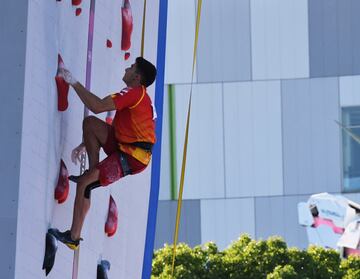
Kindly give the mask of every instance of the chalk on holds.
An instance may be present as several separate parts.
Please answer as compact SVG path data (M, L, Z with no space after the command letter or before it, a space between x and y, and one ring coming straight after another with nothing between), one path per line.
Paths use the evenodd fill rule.
M59 53L58 56L58 66L57 73L55 77L56 84L57 88L58 98L58 110L60 111L64 111L67 109L68 105L68 96L69 86L63 78L63 77L59 75L59 72L61 68L64 68L64 63Z

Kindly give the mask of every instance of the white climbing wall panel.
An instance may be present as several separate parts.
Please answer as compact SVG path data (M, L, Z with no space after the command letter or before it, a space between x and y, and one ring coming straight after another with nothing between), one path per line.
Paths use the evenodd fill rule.
M58 112L57 107L57 93L54 78L57 66L57 54L61 54L65 64L79 81L85 85L90 0L83 0L80 6L82 10L79 16L75 15L76 7L71 7L71 1L57 1L33 0L28 2L27 39L21 151L20 180L17 226L15 278L39 279L46 277L41 269L44 254L45 234L49 226L57 227L61 230L68 229L71 224L73 203L75 194L75 184L71 182L69 196L64 204L56 204L53 196L58 176L60 159L64 160L70 174L79 174L79 166L75 166L70 159L71 150L82 141L83 106L73 89L69 93L69 108L64 112ZM92 204L84 226L82 236L85 240L81 243L78 274L78 279L87 279L96 278L97 263L103 258L112 262L108 278L127 279L141 278L144 251L151 172L151 165L140 175L127 177L109 187L96 189L92 195ZM96 1L94 37L92 64L91 91L101 97L120 90L125 86L122 81L124 69L131 64L140 53L141 30L143 6L143 1L131 1L134 25L129 61L124 61L124 52L120 50L121 30L121 1L103 0ZM145 43L145 57L156 65L159 0L148 2ZM55 266L47 278L72 278L73 251L59 243ZM107 215L110 192L116 201L119 213L118 232L109 239L104 232L104 226ZM154 99L154 84L147 90ZM106 39L112 40L112 48L107 48ZM105 119L104 113L98 118Z

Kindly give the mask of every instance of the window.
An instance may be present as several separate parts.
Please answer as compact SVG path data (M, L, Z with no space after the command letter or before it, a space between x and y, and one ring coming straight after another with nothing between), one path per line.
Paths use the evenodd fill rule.
M353 139L350 135L343 130L342 132L343 160L343 187L345 192L353 192L357 191L360 192L360 144ZM360 107L347 107L342 109L342 121L343 125L351 130L355 134L360 137Z

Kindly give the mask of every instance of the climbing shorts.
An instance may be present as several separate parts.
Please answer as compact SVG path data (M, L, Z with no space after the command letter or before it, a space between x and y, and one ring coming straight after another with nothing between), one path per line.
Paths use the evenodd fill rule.
M120 151L118 148L118 142L116 141L114 128L109 124L107 142L102 147L104 151L108 156L97 165L97 169L100 171L99 178L100 183L102 186L106 186L114 182L127 175L139 173L145 169L147 165L140 162L130 155Z

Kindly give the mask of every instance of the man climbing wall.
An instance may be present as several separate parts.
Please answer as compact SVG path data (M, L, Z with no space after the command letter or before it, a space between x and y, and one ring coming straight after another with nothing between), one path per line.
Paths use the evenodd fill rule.
M64 232L57 232L56 238L72 249L78 249L81 238L81 230L87 213L90 207L90 193L92 189L101 186L106 186L129 174L135 174L143 171L150 162L152 146L155 142L155 111L150 98L145 89L154 82L156 75L156 67L142 57L138 57L133 65L125 70L123 80L127 87L120 92L101 99L87 90L84 86L75 79L70 72L62 66L59 73L74 89L87 108L95 114L116 110L114 121L111 125L93 116L86 117L83 122L83 142L72 151L72 159L75 163L85 151L88 155L89 169L79 176L70 176L69 179L77 183L77 187L71 229ZM99 162L99 153L101 147L108 156L103 161Z

